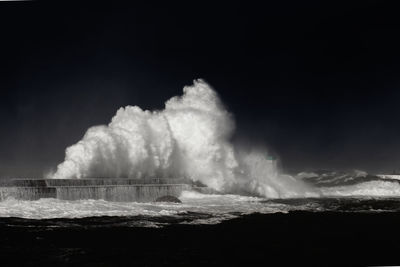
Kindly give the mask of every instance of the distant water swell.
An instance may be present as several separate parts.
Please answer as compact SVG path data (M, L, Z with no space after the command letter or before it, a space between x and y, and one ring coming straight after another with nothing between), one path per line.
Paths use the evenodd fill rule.
M319 171L317 172L306 173L304 172L300 173L295 177L307 183L318 190L321 197L400 197L400 180L398 180L396 176L382 176L370 174L362 171L342 172Z

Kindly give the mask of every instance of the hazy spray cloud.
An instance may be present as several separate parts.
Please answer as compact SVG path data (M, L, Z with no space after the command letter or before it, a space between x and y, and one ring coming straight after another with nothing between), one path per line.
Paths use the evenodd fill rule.
M289 176L280 175L271 160L267 160L267 151L260 151L248 153L234 147L229 140L234 130L234 122L232 116L224 107L215 91L205 82L199 79L194 81L194 85L184 87L182 96L176 96L167 101L164 110L156 111L143 110L137 106L128 106L124 108L120 108L107 126L97 126L89 128L82 140L67 149L65 161L58 165L57 171L50 176L54 178L115 177L127 177L131 178L148 177L186 177L195 181L199 181L215 189L227 192L245 192L270 197L284 197L304 195L310 190L305 184Z

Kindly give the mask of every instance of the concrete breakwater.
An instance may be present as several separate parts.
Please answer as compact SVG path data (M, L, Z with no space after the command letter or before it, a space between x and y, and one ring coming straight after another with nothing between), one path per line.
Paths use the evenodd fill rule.
M12 198L23 200L36 200L42 198L54 198L66 200L93 199L103 199L109 201L121 201L150 202L164 196L172 196L179 197L182 191L192 189L191 183L185 179L165 179L157 178L149 179L97 178L91 179L8 179L0 180L0 201L5 199Z

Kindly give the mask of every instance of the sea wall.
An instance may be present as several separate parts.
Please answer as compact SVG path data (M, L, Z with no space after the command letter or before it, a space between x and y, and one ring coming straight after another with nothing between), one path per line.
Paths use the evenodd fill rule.
M179 197L182 191L191 189L191 185L186 179L123 179L103 178L101 179L8 179L0 180L0 201L10 198L25 200L36 200L42 198L54 198L66 200L93 199L103 199L109 201L122 201L149 202L154 201L158 198L164 196L172 196Z
M56 198L57 196L56 192L56 188L40 187L0 187L0 201L11 198L25 200L37 200L41 198Z

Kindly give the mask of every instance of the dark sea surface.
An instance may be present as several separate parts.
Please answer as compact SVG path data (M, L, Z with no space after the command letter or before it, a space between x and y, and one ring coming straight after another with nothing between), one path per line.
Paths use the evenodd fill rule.
M268 206L291 207L289 211L269 213L254 212L250 213L230 212L222 219L215 220L213 214L202 212L188 212L172 215L154 216L150 215L118 216L97 216L77 218L63 218L33 219L10 217L0 218L0 254L2 266L202 266L253 266L257 265L270 266L293 264L303 264L319 266L395 265L400 263L399 227L400 223L400 199L392 198L330 198L328 199L307 199L261 200L258 204Z

